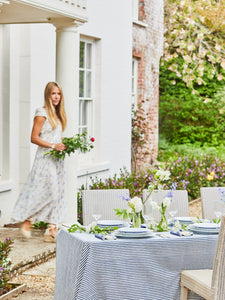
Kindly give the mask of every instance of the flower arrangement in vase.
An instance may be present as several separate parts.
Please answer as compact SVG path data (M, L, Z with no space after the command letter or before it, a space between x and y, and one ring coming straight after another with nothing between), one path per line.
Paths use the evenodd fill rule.
M170 205L172 201L173 195L173 190L175 190L177 185L176 183L173 183L171 189L166 195L163 200L160 204L152 200L152 192L156 193L164 188L164 183L170 179L170 172L166 170L158 169L160 170L156 170L152 181L148 188L147 193L147 197L143 200L143 204L145 207L148 206L148 210L150 210L149 206L150 208L154 210L158 210L160 213L160 220L157 224L154 219L150 219L148 224L149 228L154 230L157 231L168 231L168 224L166 216L166 211L167 209Z
M142 199L136 196L132 199L128 197L126 198L123 197L123 199L127 201L128 208L126 209L114 209L116 213L117 216L123 216L123 218L124 220L129 218L131 220L133 228L134 227L141 227L141 219L142 203Z

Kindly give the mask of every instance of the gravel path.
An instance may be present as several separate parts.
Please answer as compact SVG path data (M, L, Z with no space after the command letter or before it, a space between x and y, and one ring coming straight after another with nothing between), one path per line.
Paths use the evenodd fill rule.
M55 264L56 262L54 257L46 262L36 266L24 272L16 277L12 278L11 282L20 283L25 283L27 286L27 291L22 293L12 299L23 300L52 300L54 295L55 277Z

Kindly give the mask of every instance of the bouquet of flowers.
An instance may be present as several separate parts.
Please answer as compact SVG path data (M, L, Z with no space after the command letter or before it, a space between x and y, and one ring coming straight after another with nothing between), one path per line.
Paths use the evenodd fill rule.
M145 200L145 203L151 195L153 191L157 189L157 190L161 190L163 189L163 185L164 181L168 181L170 178L170 171L160 169L156 171L155 172L151 185L149 185L148 190L148 196Z
M152 200L151 197L152 193L156 190L162 190L164 186L164 182L169 180L170 178L170 171L160 169L155 172L152 183L151 184L148 188L148 195L144 201L145 205L147 205L151 206L151 208L159 211L161 216L159 223L157 223L153 220L151 221L149 225L151 229L159 231L167 231L168 229L168 225L166 215L166 211L169 206L170 206L173 196L173 190L175 190L177 185L176 183L173 183L171 189L167 194L161 203L159 204ZM146 204L147 200L149 199L149 203L147 203Z
M133 199L127 198L123 199L128 201L127 202L128 208L126 209L114 209L116 213L117 216L123 216L123 219L127 219L129 217L133 222L133 226L136 227L141 227L141 218L140 214L142 210L142 202L141 198L137 197L131 198Z
M69 137L65 137L62 139L62 143L66 146L66 149L62 151L58 151L54 149L51 150L43 154L46 155L50 155L57 159L57 160L62 159L64 160L66 155L70 156L70 154L76 152L74 151L78 150L83 153L84 153L91 150L94 146L93 147L93 142L96 140L92 137L88 139L87 138L87 132L85 132L81 134L78 134L73 137L67 138Z

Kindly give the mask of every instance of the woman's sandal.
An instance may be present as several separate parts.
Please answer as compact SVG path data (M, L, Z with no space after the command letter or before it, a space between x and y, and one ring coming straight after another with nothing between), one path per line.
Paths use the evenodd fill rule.
M31 224L29 220L25 220L22 224L20 228L20 231L24 238L29 239L31 236L31 230L32 229L28 230L24 228L31 227ZM29 226L26 226L26 223L28 222L30 223Z
M56 226L53 225L49 225L44 235L45 238L45 242L49 242L56 243L56 236L57 232L56 233L57 228L56 230ZM54 231L55 228L55 233ZM51 232L52 231L54 232Z

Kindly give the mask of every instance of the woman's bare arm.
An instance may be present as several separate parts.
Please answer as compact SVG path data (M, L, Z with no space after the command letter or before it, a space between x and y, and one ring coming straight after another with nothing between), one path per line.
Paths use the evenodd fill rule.
M39 137L40 135L41 130L45 122L46 118L42 116L38 116L34 118L34 122L31 135L31 142L41 147L50 148L52 148L53 144L43 140ZM55 150L62 151L66 149L65 145L61 143L59 143L55 144Z

